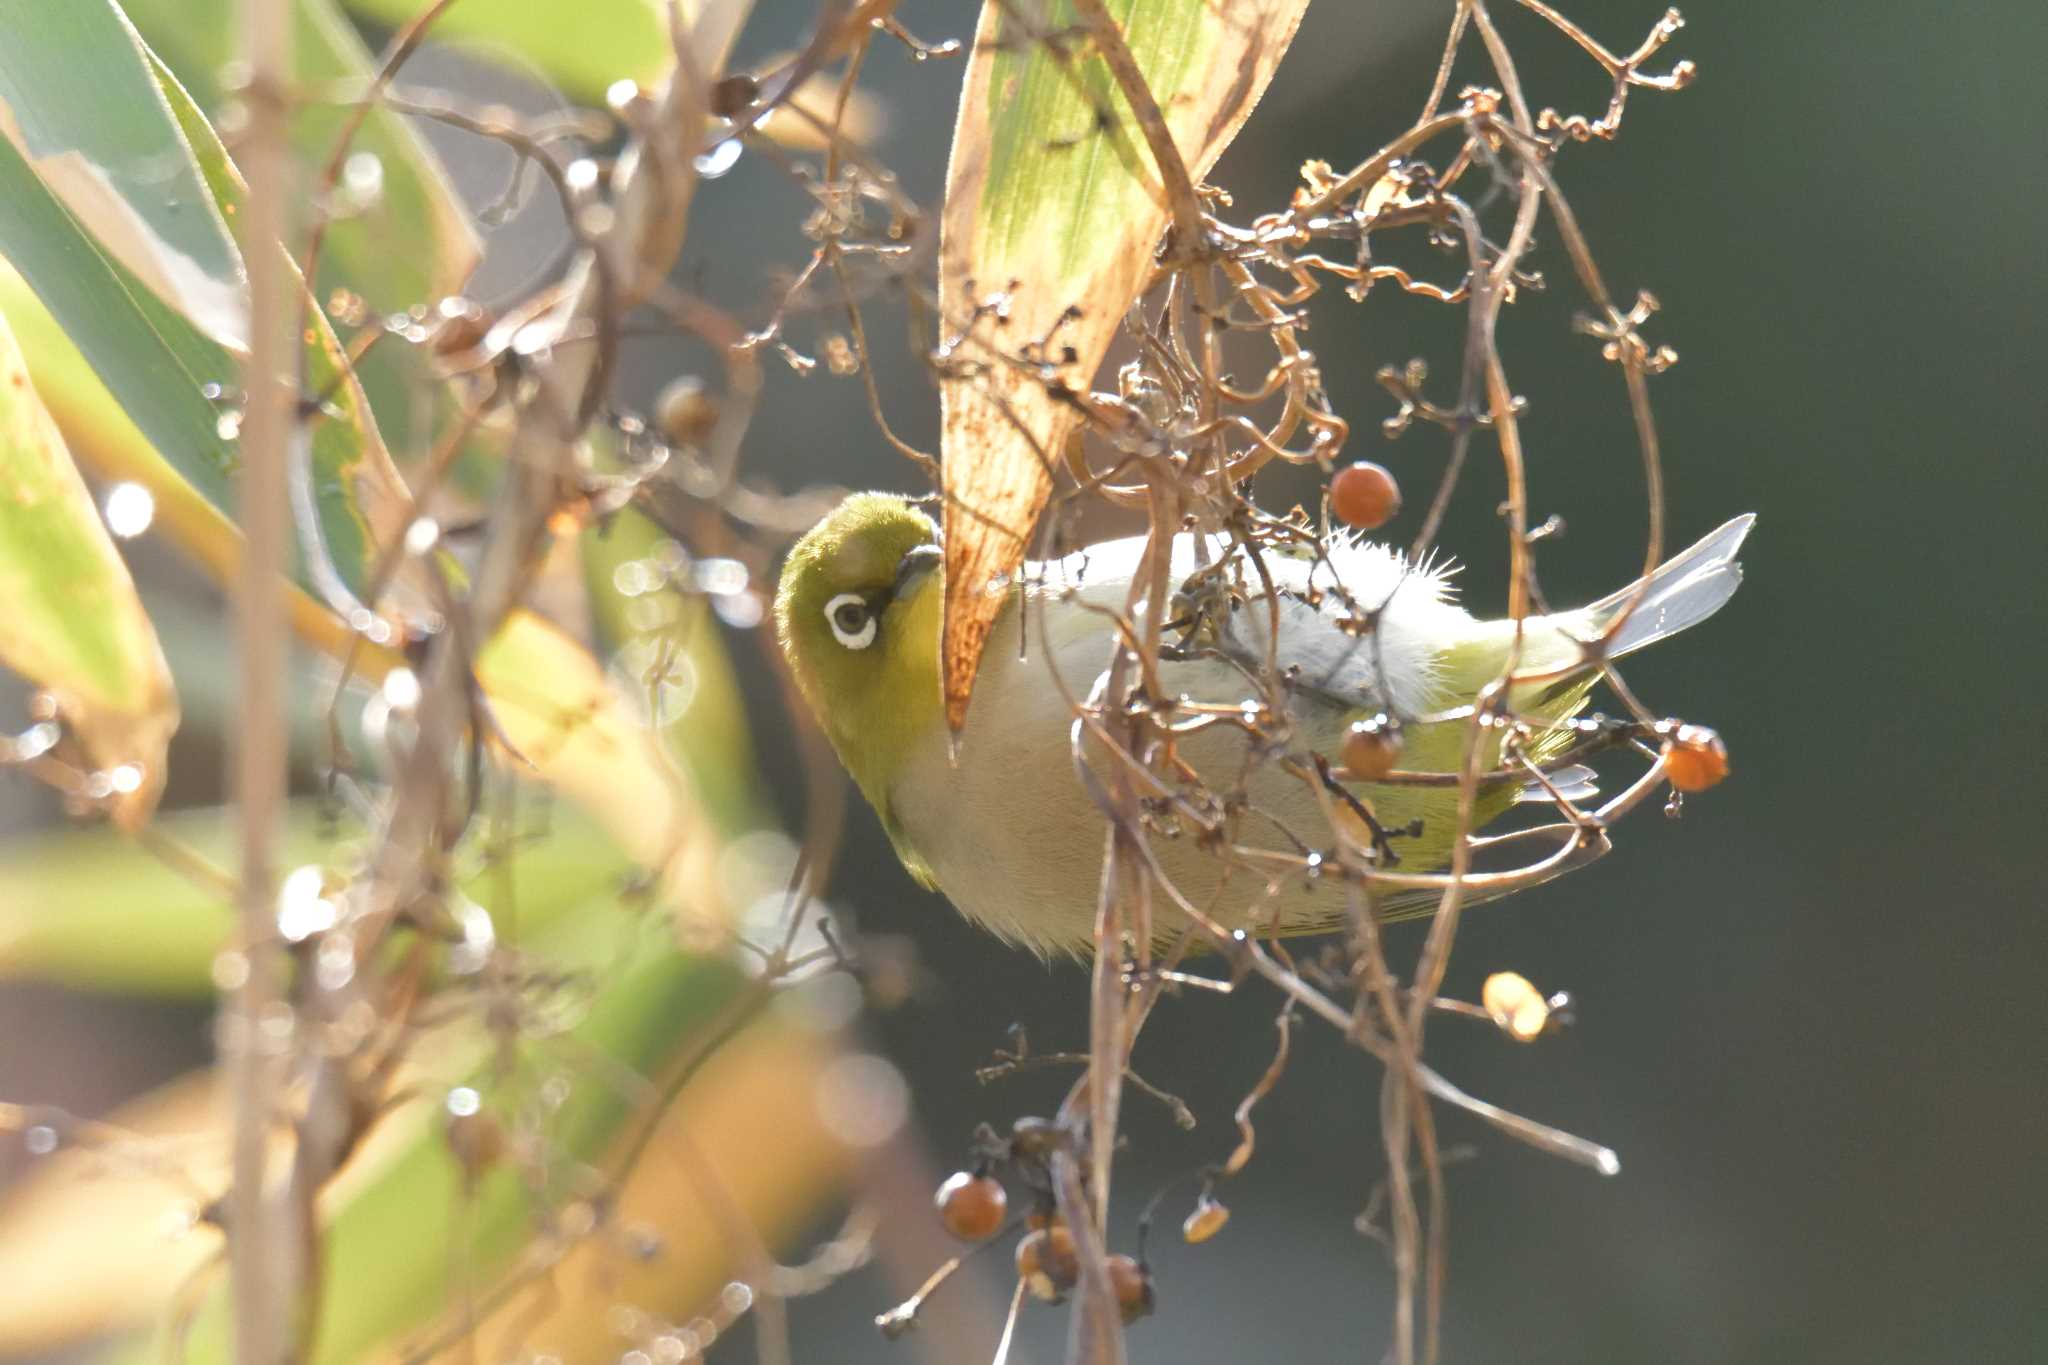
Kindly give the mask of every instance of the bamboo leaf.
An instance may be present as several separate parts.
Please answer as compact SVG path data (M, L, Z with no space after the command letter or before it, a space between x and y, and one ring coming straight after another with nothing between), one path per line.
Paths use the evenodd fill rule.
M239 382L237 359L134 278L38 176L11 142L0 142L0 192L12 209L0 218L0 253L8 257L153 446L219 514L229 515L237 450L234 410L219 403ZM319 553L305 556L308 572L353 595L365 593L379 545L397 530L409 500L325 316L315 307L306 368L311 387L326 399L322 416L310 422L307 487L320 537ZM220 142L174 82L159 88L144 64L145 92L120 84L100 93L103 102L124 104L132 122L161 124L206 203L233 218L240 186ZM59 127L74 112L69 104L27 110L42 122Z
M1170 215L1162 179L1136 117L1070 0L1040 5L991 0L984 5L964 81L949 169L941 232L940 303L948 328L964 328L983 299L1006 294L1006 321L978 335L1013 358L1022 344L1050 337L1049 359L1067 385L1088 388L1129 305L1136 299ZM1052 397L1036 366L991 361L981 372L942 383L946 582L943 681L948 719L962 726L981 649L1005 598L989 588L1017 568L1052 487L1052 466L1079 421L1075 408ZM1205 176L1262 95L1306 8L1306 0L1112 0L1107 4L1192 178Z
M119 824L132 829L147 821L164 784L166 751L179 718L171 676L135 586L53 421L34 389L16 339L0 314L0 600L7 604L7 625L0 633L0 660L53 695L66 723L110 786L110 809Z
M348 210L330 223L318 293L342 285L363 296L379 312L395 311L460 290L477 262L482 245L472 220L435 155L407 120L384 109L372 110L350 142L352 152L374 159L357 165L376 169L375 193L351 198L345 184L339 200ZM218 112L225 97L220 75L233 61L238 8L234 0L125 0L126 10L154 53L166 61L197 108ZM332 0L294 0L294 79L308 91L345 92L366 87L375 73L375 59ZM306 101L293 107L291 140L306 166L323 167L351 110L346 104Z
M0 842L0 977L34 978L92 990L173 998L206 998L213 990L212 963L234 930L227 873L219 886L207 886L135 841L103 828L64 828ZM571 805L546 810L537 794L500 838L507 852L472 854L457 878L465 895L527 935L548 934L559 921L613 897L635 867L601 826ZM362 831L328 817L310 800L294 802L287 814L280 857L286 866L314 864L345 871L358 854ZM214 807L159 815L151 834L215 869L232 865L237 829L233 807Z
M37 392L56 421L79 465L102 482L134 482L150 492L155 507L152 528L198 563L218 585L233 584L240 571L243 537L234 522L162 455L115 398L92 365L17 271L0 259L0 315L11 321ZM295 585L289 590L288 606L294 633L331 657L342 657L355 637L336 615ZM359 648L359 673L373 683L404 662L396 650L365 643Z
M323 1299L311 1361L339 1365L393 1349L474 1292L489 1289L544 1227L536 1192L509 1159L472 1182L446 1141L444 1098L455 1084L472 1088L491 1117L511 1124L522 1107L540 1118L519 1140L550 1173L542 1199L556 1197L611 1159L648 1098L631 1077L658 1074L712 1027L740 984L727 967L655 948L616 968L578 1026L511 1073L479 1061L480 1037L423 1059L402 1081L416 1097L378 1125L324 1194ZM141 1142L86 1145L53 1156L0 1205L0 1348L14 1355L163 1323L182 1298L195 1308L179 1357L196 1365L231 1359L218 1232L192 1219L226 1185L228 1148L213 1076L182 1080L112 1117ZM766 1019L731 1041L683 1090L654 1142L661 1151L689 1142L729 1184L731 1200L771 1245L786 1240L844 1176L849 1159L818 1101L818 1082L833 1053L828 1041L785 1020ZM702 1304L738 1267L704 1195L678 1180L675 1162L652 1161L629 1180L608 1223L572 1261L581 1270L634 1274L642 1285L677 1300L678 1317ZM529 1312L553 1298L570 1313L544 1325L558 1344L567 1332L583 1347L564 1358L593 1360L606 1335L602 1317L560 1278L542 1280L513 1303ZM636 1267L614 1228L650 1230L660 1250ZM145 1331L115 1357L140 1361L160 1358ZM534 1091L553 1082L559 1105L535 1109Z
M694 786L642 715L583 646L540 617L522 611L511 616L476 661L476 672L506 739L538 777L597 817L635 862L653 873L684 928L713 939L726 920L714 867L719 846L717 826L702 808Z
M496 0L491 4L456 4L445 12L432 29L433 40L471 49L479 56L540 74L570 100L601 107L610 87L620 79L631 79L649 88L673 65L665 0L582 0L572 5L556 0ZM687 0L682 6L687 22L708 21L708 30L699 33L696 49L707 70L720 71L747 7L728 0ZM414 18L424 0L344 0L355 13L393 27Z
M75 0L56 6L29 0L0 0L0 28L9 38L0 48L0 132L64 209L130 277L221 345L245 345L246 284L238 253L163 102L139 39L118 7L105 0Z

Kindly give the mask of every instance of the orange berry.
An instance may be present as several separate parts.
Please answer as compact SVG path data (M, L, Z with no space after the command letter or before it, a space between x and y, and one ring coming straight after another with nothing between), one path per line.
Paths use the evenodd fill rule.
M1205 1194L1184 1222L1182 1231L1185 1243L1197 1244L1207 1241L1219 1232L1229 1220L1230 1212L1226 1206Z
M1382 778L1395 767L1402 749L1402 738L1399 722L1383 712L1354 722L1349 729L1341 751L1343 762L1353 778L1363 781L1375 781Z
M1108 1277L1124 1321L1128 1324L1151 1313L1156 1305L1151 1277L1143 1265L1128 1255L1117 1253L1107 1257Z
M1337 472L1330 481L1329 498L1332 514L1344 524L1360 530L1371 530L1384 524L1398 513L1401 503L1398 486L1390 472L1376 463L1360 461Z
M1550 1022L1550 1005L1530 981L1517 972L1495 972L1486 978L1482 990L1482 1005L1499 1028L1517 1041L1531 1042L1543 1034Z
M1020 1277L1033 1296L1045 1302L1059 1302L1075 1284L1079 1273L1078 1261L1071 1233L1063 1226L1056 1225L1030 1233L1018 1243L1014 1260Z
M673 380L660 392L655 405L655 425L666 441L675 446L701 446L708 440L718 420L718 404L705 390L701 381L694 376L684 375Z
M965 1241L976 1242L989 1238L1001 1227L1007 1208L1007 1195L1002 1183L990 1176L961 1171L954 1174L944 1181L935 1193L935 1204L942 1222L951 1234Z
M1681 792L1699 792L1716 785L1727 777L1730 767L1726 746L1715 731L1707 726L1681 725L1667 741L1664 748L1665 772L1671 786Z

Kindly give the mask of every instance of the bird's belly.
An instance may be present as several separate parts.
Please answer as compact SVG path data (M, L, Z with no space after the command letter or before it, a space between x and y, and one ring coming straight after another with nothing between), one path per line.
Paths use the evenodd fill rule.
M1011 658L986 658L956 764L950 761L943 732L923 740L891 794L891 808L909 842L928 863L940 887L962 912L1004 938L1044 951L1084 951L1092 941L1109 825L1074 767L1070 738L1072 712L1041 661ZM1226 926L1297 934L1342 923L1349 899L1341 880L1309 877L1300 867L1303 851L1329 852L1334 842L1323 801L1310 784L1272 762L1252 763L1250 735L1236 725L1220 724L1179 740L1179 755L1215 794L1242 791L1248 802L1219 823L1234 851L1227 856L1196 822L1161 813L1146 821L1147 845L1181 897ZM1335 753L1347 718L1331 708L1308 707L1297 716L1291 754ZM1390 826L1425 814L1415 789L1381 789L1378 815ZM1209 701L1236 701L1242 678L1214 677L1181 678L1170 683ZM1155 935L1174 937L1187 923L1168 897L1154 896ZM1099 779L1116 772L1115 759L1091 743L1090 766ZM1085 695L1093 671L1062 668L1075 695Z

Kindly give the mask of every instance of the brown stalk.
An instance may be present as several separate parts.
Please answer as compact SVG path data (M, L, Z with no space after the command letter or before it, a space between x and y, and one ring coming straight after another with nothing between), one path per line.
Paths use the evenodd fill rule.
M268 1151L281 1106L291 1017L284 1004L286 965L274 930L278 823L286 795L284 566L289 528L286 481L290 444L303 437L296 424L296 288L276 243L289 240L294 197L288 131L291 46L290 9L285 0L246 0L241 16L249 77L241 96L248 111L246 136L237 149L251 189L240 226L250 292L250 348L242 382L247 404L241 428L240 518L246 541L236 599L239 728L230 733L241 833L239 915L243 977L230 1006L228 1031L233 1092L233 1181L227 1199L236 1358L248 1365L277 1365L301 1357L306 1343L303 1307L312 1233L270 1187Z

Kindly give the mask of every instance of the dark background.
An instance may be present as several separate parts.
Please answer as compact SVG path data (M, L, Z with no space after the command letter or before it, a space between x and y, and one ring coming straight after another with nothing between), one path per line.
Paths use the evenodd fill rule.
M1452 1171L1447 1360L1524 1362L2010 1362L2048 1358L2048 1252L2044 1252L2043 871L2036 680L2043 668L2041 237L2042 22L2033 6L1785 5L1701 5L1667 51L1701 67L1687 93L1634 92L1620 142L1572 149L1559 171L1617 296L1648 287L1665 305L1649 332L1684 358L1654 385L1676 545L1747 509L1760 513L1743 590L1714 622L1631 663L1629 678L1653 708L1717 725L1731 744L1737 776L1671 821L1641 811L1597 868L1466 918L1449 989L1471 999L1487 972L1511 968L1579 1000L1577 1028L1531 1049L1449 1020L1432 1029L1432 1061L1471 1092L1614 1146L1624 1172L1606 1181L1445 1114L1444 1141L1474 1148ZM1302 1027L1286 1078L1259 1112L1258 1158L1225 1195L1236 1216L1213 1244L1182 1246L1175 1198L1153 1247L1162 1310L1130 1335L1134 1361L1376 1359L1389 1333L1391 1269L1351 1224L1380 1176L1376 1067L1320 1028ZM971 1075L1019 1020L1042 1049L1084 1045L1086 973L1003 948L907 879L863 806L856 809L831 892L865 930L914 940L925 988L870 1027L910 1080L927 1140L951 1166L976 1122L1050 1110L1068 1076L1044 1072L980 1087ZM1617 373L1567 322L1581 304L1547 226L1538 253L1553 289L1508 312L1504 346L1516 389L1528 395L1533 514L1569 522L1541 562L1554 600L1585 600L1624 582L1640 552L1642 491ZM1268 98L1214 174L1245 220L1285 199L1305 158L1352 164L1406 126L1425 95L1449 6L1319 0ZM1136 1095L1113 1241L1131 1247L1137 1202L1161 1183L1229 1151L1231 1108L1271 1057L1273 997L1253 989L1167 1002L1140 1043L1139 1069L1195 1106L1202 1126L1183 1135ZM204 1044L205 1020L10 987L0 1001L7 1048L3 1092L99 1108ZM1378 290L1366 306L1318 305L1313 343L1358 455L1387 462L1419 505L1444 455L1440 431L1382 441L1376 367L1426 354L1448 390L1456 357L1443 316ZM746 454L752 472L788 490L813 482L916 490L914 471L872 434L858 380L775 370ZM700 196L683 276L759 318L772 269L801 263L800 197L752 158ZM892 120L878 151L921 203L938 203L959 67L915 63L883 42L867 68ZM868 1324L890 1291L871 1273L795 1309L797 1359L904 1361ZM1444 535L1474 609L1497 612L1505 595L1498 472L1479 459ZM1518 11L1501 14L1534 102L1597 112L1607 84L1571 45ZM936 403L886 304L869 316L890 417L915 442L936 442ZM1614 48L1631 48L1661 11L1652 4L1579 0L1570 13ZM764 708L756 727L771 790L800 792L787 724ZM906 2L903 19L925 37L967 36L969 6ZM784 0L748 40L752 55L797 41L808 7ZM642 401L690 358L639 348L624 383ZM42 1044L116 1017L119 1042L92 1058ZM1055 1359L1064 1314L1027 1313L1030 1358ZM1313 483L1282 475L1260 489L1276 505L1313 495ZM750 1359L742 1330L722 1358Z

